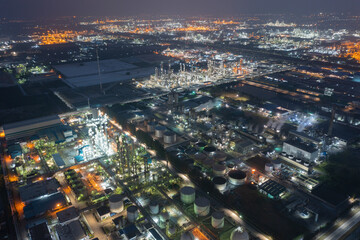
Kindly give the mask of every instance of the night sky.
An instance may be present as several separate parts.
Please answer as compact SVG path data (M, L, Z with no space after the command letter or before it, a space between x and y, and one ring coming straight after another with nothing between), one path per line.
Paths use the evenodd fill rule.
M70 16L74 15L81 16L89 16L87 15L100 16L149 15L161 15L166 14L173 15L177 14L182 15L206 15L223 16L230 15L234 16L243 13L307 13L330 12L343 12L360 13L360 0L56 0L0 0L0 13L1 17L16 18L22 17L29 18L59 16Z

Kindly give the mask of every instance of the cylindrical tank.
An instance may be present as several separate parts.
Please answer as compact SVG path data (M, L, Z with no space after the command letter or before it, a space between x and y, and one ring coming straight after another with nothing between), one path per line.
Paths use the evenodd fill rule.
M195 154L194 157L195 161L201 162L206 161L204 160L208 157L204 154L199 152Z
M205 167L212 167L210 166L214 165L214 160L207 158L209 159L207 159L202 162Z
M244 183L246 179L246 173L240 170L230 170L228 174L229 178L229 182L234 185L240 185Z
M168 131L166 131L163 136L164 138L164 143L169 144L175 143L176 141L176 134L172 132Z
M184 186L186 187L181 188L180 193L181 201L186 204L189 204L194 202L195 200L195 190L194 188L189 186Z
M194 233L192 233L189 231L185 232L181 235L181 236L180 240L195 240L195 238L193 234Z
M212 158L213 158L215 162L225 161L227 157L227 154L221 151L217 151L213 154Z
M216 188L220 191L224 191L226 189L226 185L227 181L225 177L217 176L218 177L214 177L213 180L212 180Z
M123 197L119 194L114 194L109 197L109 203L110 211L114 213L118 213L122 212L124 207L123 204Z
M207 143L201 142L197 142L196 145L201 151L205 148L206 144Z
M248 234L247 231L246 231L240 227L237 228L232 232L230 236L230 240L248 240L250 239Z
M127 220L132 223L135 222L138 216L138 207L134 205L130 206L127 209Z
M282 165L281 166L281 161L278 159L277 159L272 162L274 169L274 170L278 171L276 170L280 170Z
M151 200L149 205L150 209L150 213L155 215L159 213L159 205L157 201L155 200Z
M216 150L216 148L212 146L208 146L204 148L204 152L210 156L213 156L211 155L215 154Z
M196 215L203 216L207 216L209 214L210 208L210 202L207 198L201 197L200 197L196 199L194 205L194 211Z
M158 138L163 138L164 133L166 129L166 127L159 125L155 127L155 137Z
M270 173L273 171L273 165L270 163L266 163L265 166L265 172Z
M154 132L156 127L156 122L152 121L153 122L149 122L147 125L147 131L150 132Z
M217 212L212 213L211 220L212 227L216 229L221 228L225 227L224 226L224 213L220 211L215 211Z
M226 171L226 167L225 165L215 164L214 164L212 168L213 168L213 172L215 176L221 176L225 175Z

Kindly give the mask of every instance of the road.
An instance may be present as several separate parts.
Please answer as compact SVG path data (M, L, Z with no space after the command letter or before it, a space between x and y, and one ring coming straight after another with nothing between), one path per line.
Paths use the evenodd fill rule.
M329 240L342 239L342 237L346 235L349 231L351 231L353 227L355 227L359 222L360 224L360 210L358 207L354 212L352 217L346 220L341 222L339 227L336 228L336 230L330 233L326 233L316 238L319 240Z

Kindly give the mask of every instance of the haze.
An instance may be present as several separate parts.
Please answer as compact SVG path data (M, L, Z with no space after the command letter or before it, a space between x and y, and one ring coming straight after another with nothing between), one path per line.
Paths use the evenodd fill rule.
M360 10L360 1L356 0L346 0L342 1L336 0L241 0L187 0L177 1L155 0L65 0L61 1L47 0L14 0L8 1L4 0L0 0L1 5L0 14L2 17L13 18L33 18L72 15L80 16L89 15L101 16L140 15L154 14L158 15L169 14L189 15L206 14L219 16L228 15L235 15L243 13L297 13L340 12L350 12L355 13Z

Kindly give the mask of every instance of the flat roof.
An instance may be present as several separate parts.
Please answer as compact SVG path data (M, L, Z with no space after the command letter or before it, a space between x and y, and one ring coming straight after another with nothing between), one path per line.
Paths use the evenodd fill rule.
M60 223L63 223L73 219L75 219L79 217L79 214L76 208L75 207L71 207L64 210L57 212L56 215Z
M47 197L36 200L25 206L23 209L26 220L27 219L38 216L50 210L50 211L56 208L57 204L61 204L63 207L66 203L66 200L62 193L58 192L54 194Z
M29 229L29 233L32 240L52 240L49 230L47 226L46 222L43 222L43 223L36 225L30 228Z
M285 143L300 149L305 151L311 153L318 151L314 146L309 144L309 145L302 142L298 140L288 140L283 143Z
M35 199L39 197L51 194L57 192L60 185L56 179L54 178L50 178L52 179L40 181L23 186L19 188L19 192L21 200L25 202Z
M66 77L69 78L78 77L82 76L97 75L98 73L98 68L97 61L92 61L88 62L74 63L58 65L54 66L54 68ZM129 69L133 69L138 67L135 65L124 62L117 59L109 59L107 60L100 60L99 62L100 68L100 72L103 73L114 72Z
M51 115L53 116L49 116L37 118L22 121L6 124L4 124L3 127L4 131L8 130L25 126L33 125L34 124L43 123L49 121L58 120L60 124L61 122L59 116L55 115Z
M61 224L56 225L56 231L58 236L60 240L78 240L82 239L87 236L86 235L83 229L79 220L76 220L64 226L60 225Z
M60 155L61 154L55 153L57 154L53 154L52 156L54 160L58 167L60 167L65 166L65 162L64 161Z

